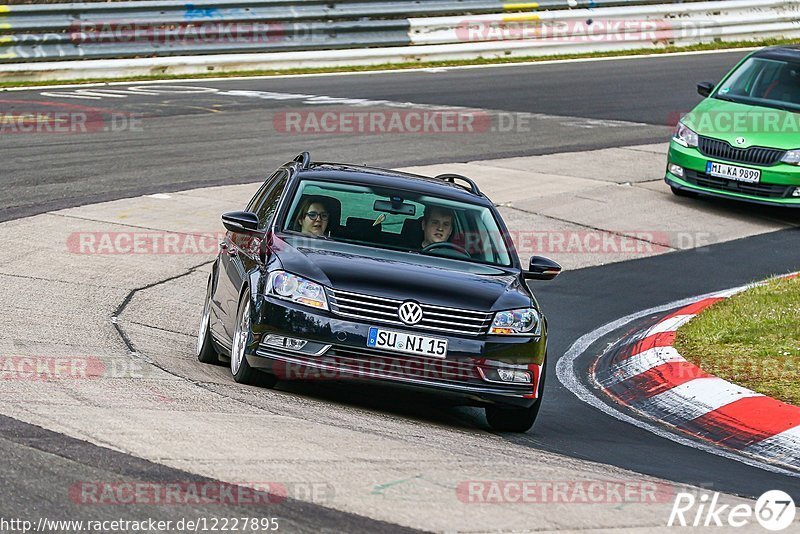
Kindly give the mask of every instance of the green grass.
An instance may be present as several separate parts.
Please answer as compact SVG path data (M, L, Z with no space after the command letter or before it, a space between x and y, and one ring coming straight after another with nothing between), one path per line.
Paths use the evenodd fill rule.
M678 330L676 346L681 355L710 373L753 390L795 405L800 405L800 278L775 280L715 304Z
M719 42L680 47L671 46L655 49L649 49L558 55L522 57L486 58L446 61L394 63L368 66L347 66L316 68L307 68L219 72L213 71L201 74L181 75L151 75L131 77L46 81L6 82L0 81L0 89L7 88L66 84L145 81L156 80L216 78L251 76L265 76L343 72L365 72L389 69L413 69L473 65L511 64L523 62L574 59L651 55L680 52L705 51L767 46L782 44L792 44L797 41L787 39L771 39L758 41ZM2 72L2 64L0 64L0 76Z

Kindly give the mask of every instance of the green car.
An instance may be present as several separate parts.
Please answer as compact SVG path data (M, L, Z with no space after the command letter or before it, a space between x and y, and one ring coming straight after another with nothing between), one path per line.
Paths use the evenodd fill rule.
M681 196L702 195L735 199L755 203L788 207L800 207L800 45L770 47L754 52L745 58L718 84L702 83L697 86L698 91L705 99L680 120L670 144L665 180L675 194Z

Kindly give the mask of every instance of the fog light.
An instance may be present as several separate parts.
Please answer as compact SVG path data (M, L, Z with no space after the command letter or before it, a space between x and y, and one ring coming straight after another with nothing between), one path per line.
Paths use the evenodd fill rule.
M307 342L306 340L292 338L276 335L270 335L265 338L263 343L269 346L273 346L295 351L300 351L306 346Z
M532 384L531 374L527 371L518 370L514 369L496 368L487 369L479 368L484 380L491 382L496 382L522 384Z
M672 163L670 163L668 167L669 172L674 175L680 178L684 178L684 171L683 167L680 166Z
M793 191L792 193L792 197L800 197L800 187L796 187Z

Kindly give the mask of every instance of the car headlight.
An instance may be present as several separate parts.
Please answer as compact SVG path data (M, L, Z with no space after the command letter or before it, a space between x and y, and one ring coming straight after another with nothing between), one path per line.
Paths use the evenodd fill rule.
M513 335L517 334L536 335L541 335L541 320L539 312L533 308L524 308L520 309L497 312L492 323L489 333L497 335Z
M270 274L267 284L267 294L282 299L294 302L319 309L329 310L327 299L323 286L299 276L283 271L276 271Z
M795 150L790 150L785 153L781 160L782 162L794 165L800 166L800 148Z
M699 144L699 138L698 134L680 122L679 122L673 137L675 141L685 147L692 148L696 148Z

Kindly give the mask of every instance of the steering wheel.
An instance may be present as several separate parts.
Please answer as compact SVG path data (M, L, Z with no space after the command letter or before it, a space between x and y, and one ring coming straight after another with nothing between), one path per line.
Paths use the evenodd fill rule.
M445 241L445 242L432 243L422 248L421 251L422 253L426 253L440 249L449 249L457 252L463 255L468 258L472 257L468 251L462 247L453 243Z

